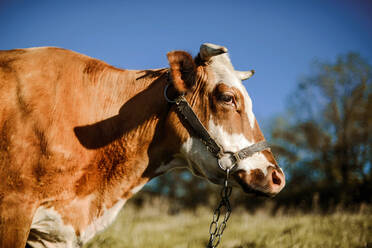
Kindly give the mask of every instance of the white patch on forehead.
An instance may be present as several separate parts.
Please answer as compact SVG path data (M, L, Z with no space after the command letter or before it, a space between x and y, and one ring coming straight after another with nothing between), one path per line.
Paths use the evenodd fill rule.
M63 221L60 214L52 208L46 208L42 206L37 209L33 218L30 230L29 240L27 242L31 247L38 248L50 247L63 248L67 247L70 248L81 247L81 244L76 236L74 228L70 225L66 225Z
M220 82L224 83L229 86L237 88L243 95L244 99L245 110L249 120L251 126L253 129L255 122L255 117L253 113L252 106L252 102L250 97L247 91L243 85L241 81L236 74L234 69L228 56L228 54L223 54L216 56L212 57L212 61L210 65L209 65L213 72L214 73L215 83L220 83Z
M91 224L81 233L80 239L82 243L85 243L97 234L97 233L102 231L106 228L113 222L123 206L125 204L126 200L125 199L121 199L110 208L108 209L105 208L103 212L105 212L101 216L93 220Z
M236 152L240 150L254 144L245 138L244 134L230 134L224 131L223 127L215 124L212 117L211 117L208 124L208 129L212 137L222 146L225 151ZM237 165L239 170L240 169L244 170L248 172L254 169L261 169L266 176L268 166L275 166L269 162L263 154L260 152L254 154L254 155L243 160Z

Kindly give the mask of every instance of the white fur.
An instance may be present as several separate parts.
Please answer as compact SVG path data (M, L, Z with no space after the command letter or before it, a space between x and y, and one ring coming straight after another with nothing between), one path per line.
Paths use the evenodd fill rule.
M208 124L208 129L210 133L223 148L227 151L235 152L238 151L243 148L249 146L253 144L253 142L247 140L243 134L229 134L225 131L223 127L215 124L213 120L213 119L212 115L211 117Z
M250 97L233 67L227 53L223 54L212 57L212 62L210 65L214 74L216 84L217 83L224 83L229 86L237 88L244 96L245 110L249 120L251 126L253 129L255 122L255 117L253 113L252 106L252 102Z
M222 171L217 164L217 159L209 152L204 144L197 138L190 137L181 147L181 153L185 160L185 161L194 174L199 174L213 182L221 184L223 182L223 178L221 175ZM247 140L243 134L230 134L225 131L222 126L217 125L213 122L213 118L212 116L208 124L208 129L211 135L223 148L226 151L236 152L244 148L253 144L251 141ZM259 169L266 175L268 166L273 166L262 153L257 153L252 156L239 162L237 169L249 172L254 169ZM232 160L226 159L227 163Z
M51 247L58 248L71 248L80 247L81 245L75 233L74 228L70 225L64 224L60 214L52 208L46 208L42 206L36 210L31 226L31 230L32 236L37 236L37 240L30 240L26 242L32 247L39 248Z
M146 183L145 183L138 185L131 189L131 193L134 194L138 193L144 186Z
M102 215L92 221L90 225L83 230L78 237L74 229L71 225L66 225L63 221L60 214L53 208L46 208L42 206L37 209L32 222L31 231L33 237L37 236L36 240L28 240L27 242L31 247L38 248L76 248L81 246L95 236L98 232L102 231L113 222L127 200L121 199L109 209L104 209Z
M200 174L214 183L223 183L223 176L221 176L222 172L217 163L217 159L209 152L204 144L197 138L190 137L181 147L181 153L185 159L190 169L196 174ZM225 131L222 126L217 125L213 122L213 118L212 116L208 124L208 129L211 135L223 148L226 151L236 152L244 148L253 144L251 141L247 140L243 134L230 134ZM259 169L266 175L268 166L273 166L262 153L257 153L252 156L239 162L237 169L249 172L254 169Z
M208 127L210 133L223 148L226 151L236 152L248 146L253 145L253 143L247 140L243 134L230 134L225 131L222 126L216 125L211 117ZM260 152L254 154L254 155L243 160L237 165L238 169L242 169L248 172L254 169L261 169L264 174L267 175L267 167L270 166L276 167L267 161L266 157Z
M193 174L200 175L206 178L215 183L223 183L223 177L221 177L221 169L218 167L216 158L206 149L206 147L199 139L190 137L181 147L181 152Z
M125 204L126 200L125 199L121 199L110 208L109 209L105 209L103 215L95 219L81 234L80 239L82 243L85 243L97 234L97 233L102 231L107 227L113 222L123 206Z

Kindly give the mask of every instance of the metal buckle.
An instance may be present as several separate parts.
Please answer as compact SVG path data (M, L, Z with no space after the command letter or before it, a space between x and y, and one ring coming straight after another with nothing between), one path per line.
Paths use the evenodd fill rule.
M236 153L232 153L233 158L234 156L235 162L237 165L241 160L239 156L238 152L234 152Z

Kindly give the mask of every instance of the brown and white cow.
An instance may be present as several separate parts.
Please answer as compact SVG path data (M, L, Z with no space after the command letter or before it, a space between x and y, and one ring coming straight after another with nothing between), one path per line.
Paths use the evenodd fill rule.
M165 101L163 93L167 83L173 82L168 93L175 95L183 93L201 121L216 141L229 151L235 151L264 139L253 113L251 100L241 81L250 77L254 71L243 72L235 71L229 59L226 48L211 44L204 44L196 59L184 51L175 51L168 53L171 75L169 69L147 70L125 70L116 68L98 60L64 49L48 47L0 51L0 247L25 247L26 243L32 247L79 247L111 223L127 200L151 179L173 168L187 166L196 174L216 183L222 182L224 176L215 159L199 139L191 136L180 120L174 106ZM275 196L284 186L285 181L283 172L277 165L270 151L265 150L239 162L232 176L235 183L247 191L251 189Z

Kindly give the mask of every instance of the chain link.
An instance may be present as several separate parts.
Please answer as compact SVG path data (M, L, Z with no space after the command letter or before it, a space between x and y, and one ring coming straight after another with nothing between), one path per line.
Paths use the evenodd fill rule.
M210 233L209 241L207 245L207 248L216 248L219 244L224 231L227 225L227 222L230 217L231 213L231 208L229 200L229 198L232 192L232 187L228 185L229 173L230 169L226 169L226 176L223 187L220 194L221 196L221 200L217 208L214 210L213 217L212 221L209 228L209 235ZM220 216L222 211L226 211L222 221L219 223Z

